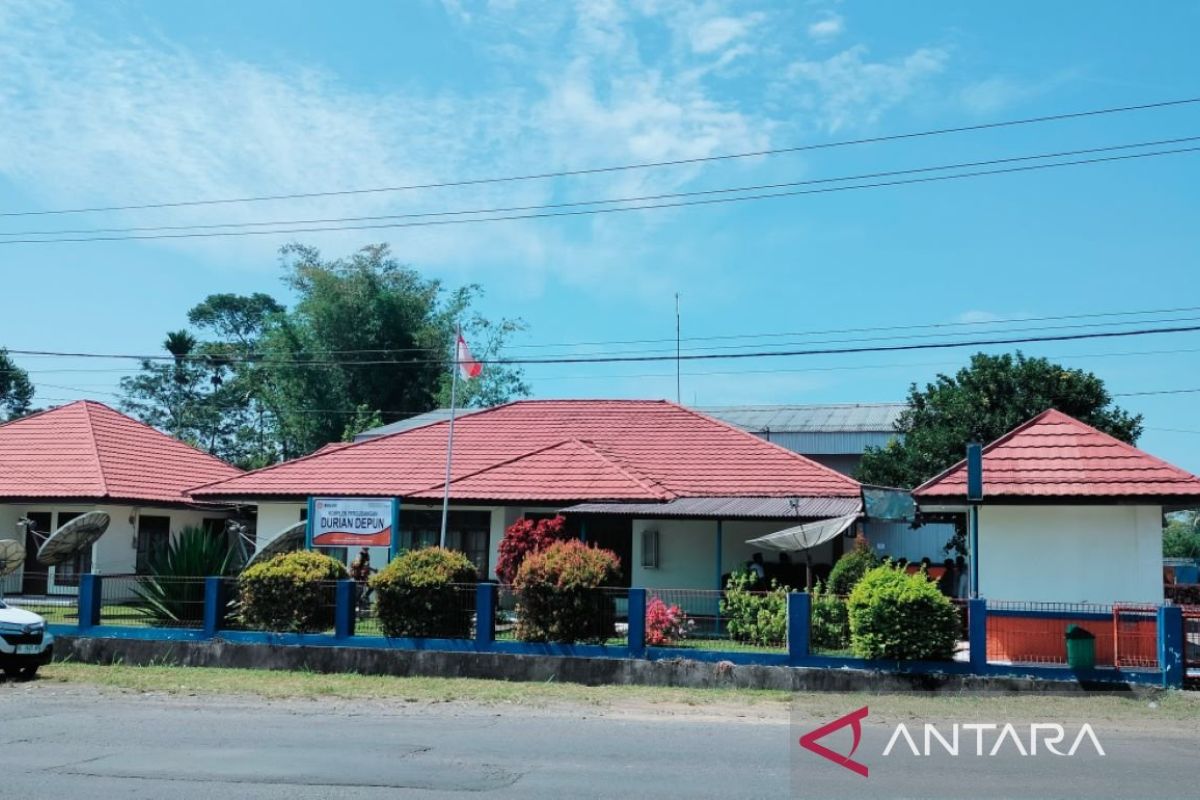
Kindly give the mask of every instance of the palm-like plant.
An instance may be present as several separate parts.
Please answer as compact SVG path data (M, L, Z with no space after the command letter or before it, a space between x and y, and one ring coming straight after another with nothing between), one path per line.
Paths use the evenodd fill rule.
M181 530L167 546L164 552L150 563L151 574L141 578L134 592L138 599L136 605L142 613L161 624L197 623L203 620L204 596L204 577L232 575L232 552L227 539L223 536L213 535L199 527L189 527Z

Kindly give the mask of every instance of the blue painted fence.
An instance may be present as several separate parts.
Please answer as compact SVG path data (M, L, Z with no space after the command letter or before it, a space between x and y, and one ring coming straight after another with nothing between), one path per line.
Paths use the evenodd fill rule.
M987 615L1013 615L1013 610L989 611L985 599L968 600L969 660L937 662L903 661L876 661L816 654L810 646L811 597L803 593L790 593L787 606L787 649L778 653L724 651L647 646L645 639L646 589L632 588L628 594L629 626L626 646L497 641L495 635L496 585L486 583L477 585L475 607L478 620L473 639L435 639L391 638L355 635L357 588L353 580L339 581L336 593L334 634L278 633L227 629L224 615L228 605L226 580L218 578L206 578L203 626L195 630L101 625L102 575L82 575L78 599L79 625L49 625L52 632L58 635L173 641L200 641L217 638L238 643L391 649L396 650L498 653L596 658L683 659L712 662L725 661L737 664L811 668L873 670L904 674L1028 677L1052 680L1143 684L1181 688L1185 678L1182 616L1178 607L1164 606L1158 610L1158 669L1124 669L1101 667L1081 671L1058 666L1032 666L987 662ZM1065 619L1079 616L1068 612L1028 611L1033 617L1060 613Z

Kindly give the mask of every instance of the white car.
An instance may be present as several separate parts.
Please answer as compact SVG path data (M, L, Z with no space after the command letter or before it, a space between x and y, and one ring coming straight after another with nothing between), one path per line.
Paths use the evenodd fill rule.
M46 629L45 620L37 614L11 606L0 600L0 667L9 677L26 680L32 678L40 667L51 660L53 649L53 637Z

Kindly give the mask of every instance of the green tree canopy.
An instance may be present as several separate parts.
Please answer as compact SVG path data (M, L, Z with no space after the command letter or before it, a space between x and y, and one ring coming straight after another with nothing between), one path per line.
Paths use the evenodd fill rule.
M898 437L882 448L867 448L856 475L863 483L912 488L962 459L968 442L987 443L1049 408L1054 408L1128 443L1135 443L1142 430L1142 419L1115 406L1101 379L1088 372L1064 367L1043 358L1029 358L1020 353L999 355L975 354L968 365L952 376L940 375L921 390L915 383L909 387L908 406L895 425Z
M139 374L123 379L123 408L148 422L244 467L256 467L308 453L328 443L349 438L365 428L415 415L447 401L455 324L461 324L478 358L494 358L524 325L518 320L488 320L471 309L483 291L474 284L452 291L395 260L385 245L367 247L345 259L327 260L314 248L291 244L281 250L284 283L295 295L290 310L267 294L213 294L190 310L188 320L194 330L171 331L163 345L173 359L143 362ZM458 388L460 406L491 405L530 393L518 367L490 363L480 378Z
M0 347L0 409L3 419L14 419L30 413L35 390L26 372L13 362L7 351Z

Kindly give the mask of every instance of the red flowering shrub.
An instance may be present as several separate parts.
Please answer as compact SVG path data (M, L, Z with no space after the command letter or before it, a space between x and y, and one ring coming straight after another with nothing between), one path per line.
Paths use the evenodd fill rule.
M517 600L517 637L524 641L547 642L603 642L615 635L615 597L602 589L615 583L620 573L620 560L612 551L589 546L578 540L554 542L544 550L527 555L512 583Z
M650 599L646 607L645 632L645 644L652 646L669 646L686 637L691 622L677 604L668 605L660 598L656 596Z
M565 540L568 535L565 529L565 518L559 515L553 518L538 520L520 519L507 528L498 546L498 556L496 566L496 574L501 583L508 584L513 582L522 563L528 555L545 549L555 542Z

